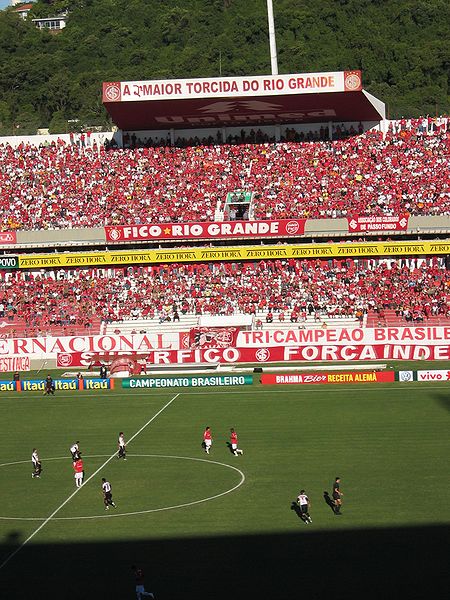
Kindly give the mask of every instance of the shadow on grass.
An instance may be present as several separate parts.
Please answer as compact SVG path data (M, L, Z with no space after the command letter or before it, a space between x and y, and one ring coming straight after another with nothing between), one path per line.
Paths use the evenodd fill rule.
M438 393L433 395L433 396L440 406L441 406L445 409L450 412L450 393Z
M302 597L309 599L414 599L445 597L448 590L448 547L450 526L429 526L412 528L356 530L318 532L305 528L291 534L147 540L101 544L41 545L32 543L22 548L0 572L0 597L5 600L28 597L41 600L106 598L110 600L134 598L134 581L129 567L137 563L144 569L146 589L156 592L158 600L196 600L205 596L212 600L262 598L286 600ZM0 546L0 561L17 548L18 533L15 529L11 538Z

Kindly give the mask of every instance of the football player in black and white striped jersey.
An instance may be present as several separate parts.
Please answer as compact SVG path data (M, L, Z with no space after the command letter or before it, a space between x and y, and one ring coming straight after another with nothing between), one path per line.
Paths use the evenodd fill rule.
M123 432L120 432L118 438L118 453L117 457L118 459L122 458L126 461L126 443Z
M313 522L309 514L310 506L310 501L304 490L301 490L298 496L297 500L300 510L300 515L303 521L307 524Z
M31 459L32 461L33 469L32 478L40 478L40 473L41 475L42 469L41 462L36 448L33 448Z
M112 507L116 508L116 504L114 502L112 498L112 487L110 483L104 478L102 478L102 490L105 508L105 510L109 510L109 506L114 506Z
M72 461L75 461L80 459L79 441L76 441L70 448L70 452L72 457Z

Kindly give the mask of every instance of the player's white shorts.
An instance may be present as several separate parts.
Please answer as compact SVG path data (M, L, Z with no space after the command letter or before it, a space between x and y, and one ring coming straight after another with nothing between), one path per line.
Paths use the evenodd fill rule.
M211 447L212 443L212 440L210 439L206 439L204 440L205 446L206 447Z
M232 450L237 450L238 446L237 444L232 443L231 446Z
M75 480L82 480L83 478L83 473L81 472L77 473L75 473L74 478L75 476Z

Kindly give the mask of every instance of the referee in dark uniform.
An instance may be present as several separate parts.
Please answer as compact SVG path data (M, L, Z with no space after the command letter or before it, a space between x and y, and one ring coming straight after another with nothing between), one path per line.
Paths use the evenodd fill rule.
M342 503L342 498L343 494L340 489L340 478L341 477L337 476L334 481L333 486L332 497L335 505L335 509L334 511L336 515L338 515L342 514L340 511Z

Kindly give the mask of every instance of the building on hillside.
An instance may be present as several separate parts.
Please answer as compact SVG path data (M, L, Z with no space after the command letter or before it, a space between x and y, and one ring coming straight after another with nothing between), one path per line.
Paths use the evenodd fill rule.
M51 17L42 18L38 18L32 19L32 22L35 23L36 27L42 30L45 29L55 32L59 31L65 28L68 17L68 12L64 12L59 15Z
M29 13L33 6L33 2L25 3L20 3L14 2L14 4L19 4L15 10L12 12L14 12L20 16L23 20L27 19Z
M57 15L50 17L44 17L32 19L32 21L38 29L47 29L53 32L59 31L65 28L68 17L68 11L64 11ZM30 0L26 3L18 0L10 0L10 5L16 7L13 12L19 15L24 20L26 20L30 11L33 7L35 0Z

